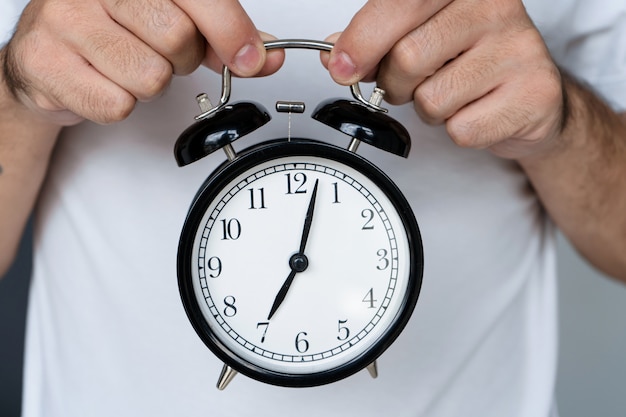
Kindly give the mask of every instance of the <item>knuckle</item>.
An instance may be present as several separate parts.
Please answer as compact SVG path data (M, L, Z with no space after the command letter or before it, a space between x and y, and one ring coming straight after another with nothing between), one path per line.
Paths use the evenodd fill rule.
M170 83L173 74L171 65L167 61L156 58L144 63L145 70L138 80L136 96L141 100L149 100L160 95L167 87Z
M430 75L431 74L422 74L421 67L418 63L418 56L419 46L413 36L407 35L398 41L390 51L388 59L396 72L407 78L417 78Z
M463 148L472 148L476 147L476 142L475 137L472 133L472 129L465 124L452 120L446 124L446 129L449 136L456 145Z
M529 108L525 108L522 103L518 103L518 106L504 106L499 110L482 114L471 113L469 114L458 114L449 119L446 124L447 133L456 145L465 148L482 149L491 147L505 140L517 138L521 138L520 134L524 128L530 124L529 112Z
M135 107L136 99L129 94L120 93L116 95L105 97L101 97L99 96L95 98L96 103L92 106L95 111L94 115L89 118L99 123L106 124L110 124L122 121L129 117ZM90 100L89 96L86 100Z
M415 89L414 100L414 105L425 122L431 124L438 124L443 117L444 119L443 106L445 101L445 97L435 83L423 83Z
M493 22L500 22L500 24L509 29L515 29L522 30L533 26L532 22L527 16L526 10L521 1L498 0L494 6L494 7L484 9L488 19Z
M153 51L145 48L143 44L137 43L130 39L105 32L99 31L89 35L89 44L93 51L93 56L99 56L99 62L114 62L114 72L109 76L122 80L136 97L142 100L149 99L158 95L168 86L172 76L172 66L166 59Z
M204 39L190 17L181 12L177 13L172 13L162 14L153 22L153 26L158 37L158 43L156 48L172 65L176 73L182 75L187 75L196 69L201 63L204 57L205 43Z
M188 49L191 42L192 43L197 43L199 39L199 32L191 19L185 15L178 15L166 23L158 26L162 28L162 36L160 48L166 56L175 56Z
M539 79L544 80L539 87L539 91L542 92L543 98L550 106L559 105L562 103L563 97L563 86L561 77L558 68L554 67L547 72L546 76Z
M80 91L80 94L65 95L59 96L58 101L65 103L64 107L76 114L89 120L102 124L110 124L125 120L133 111L136 103L136 99L133 95L122 89L112 89L97 85L83 85L74 85L70 91Z
M30 3L34 10L28 15L30 16L31 28L36 27L45 28L52 33L66 33L75 29L76 26L82 25L85 19L84 13L84 9L70 3L56 0L52 0L46 2ZM68 25L68 22L77 22L77 25Z
M51 98L43 97L39 104L41 106L46 106L47 102L48 109L54 111L55 107L58 109L65 109L83 118L102 124L110 124L124 120L131 114L134 109L137 100L133 95L122 89L108 87L104 85L81 83L71 85L69 81L66 85L70 88L54 90Z

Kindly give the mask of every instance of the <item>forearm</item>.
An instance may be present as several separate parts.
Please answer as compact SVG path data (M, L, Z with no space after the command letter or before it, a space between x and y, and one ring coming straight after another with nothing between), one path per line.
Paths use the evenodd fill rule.
M9 92L0 71L0 236L0 277L2 277L13 261L26 222L32 210L48 166L48 161L61 127L48 123L16 101Z
M546 150L519 161L540 197L546 209L559 227L581 254L604 273L626 282L626 117L617 115L592 93L566 76L565 87L568 97L569 114L561 134Z

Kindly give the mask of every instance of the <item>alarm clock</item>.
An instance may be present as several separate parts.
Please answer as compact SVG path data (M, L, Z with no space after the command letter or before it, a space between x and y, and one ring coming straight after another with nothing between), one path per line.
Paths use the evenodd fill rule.
M177 261L178 282L183 308L200 339L225 365L216 385L223 390L238 372L265 383L289 387L309 387L335 382L366 368L374 378L378 374L376 359L392 344L408 322L417 303L423 276L423 248L418 225L407 199L387 175L356 152L361 141L405 158L410 150L410 138L405 128L386 114L381 106L383 90L375 89L370 100L364 99L358 83L351 86L352 98L324 100L313 112L311 117L351 137L346 149L317 138L272 138L237 152L231 144L270 121L269 112L259 103L241 102L230 104L231 74L224 66L220 102L212 107L205 93L197 97L202 113L178 138L174 152L179 166L188 165L222 148L227 159L210 174L193 199L180 236ZM265 42L266 49L294 48L330 51L333 44L318 41L291 39ZM281 101L275 104L278 112L303 113L305 103Z

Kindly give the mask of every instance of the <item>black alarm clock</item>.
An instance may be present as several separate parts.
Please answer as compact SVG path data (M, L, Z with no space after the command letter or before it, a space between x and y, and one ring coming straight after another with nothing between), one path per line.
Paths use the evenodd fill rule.
M228 159L209 175L192 202L180 236L177 265L180 294L187 316L201 340L225 365L217 387L223 390L237 372L265 383L291 387L309 387L334 382L367 368L372 376L377 376L376 359L391 345L410 319L420 292L423 270L423 249L418 225L406 198L384 172L355 152L361 141L406 158L410 148L409 133L380 106L383 91L375 89L369 102L362 97L358 83L351 86L352 99L335 99L322 102L311 117L352 137L348 147L342 148L317 138L272 138L237 153L231 143L271 121L268 111L258 103L241 102L229 105L231 82L230 71L224 66L220 103L213 108L204 94L198 98L202 112L195 123L182 133L175 145L175 158L182 167L222 148ZM266 49L291 48L331 51L331 43L307 40L279 40L265 43ZM277 111L304 112L304 103L277 102Z

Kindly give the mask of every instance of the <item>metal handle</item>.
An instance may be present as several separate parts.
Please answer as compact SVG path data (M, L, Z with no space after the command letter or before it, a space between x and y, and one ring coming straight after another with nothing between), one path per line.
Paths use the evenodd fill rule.
M279 49L308 49L331 52L333 44L328 42L302 39L284 39L263 42L266 50ZM224 107L230 99L232 84L232 78L231 73L227 66L224 66L222 73L222 90L219 103L214 107L196 116L197 120L207 118ZM354 98L367 107L373 110L381 112L387 112L387 109L381 107L377 103L373 103L364 98L358 82L350 86L351 91Z

